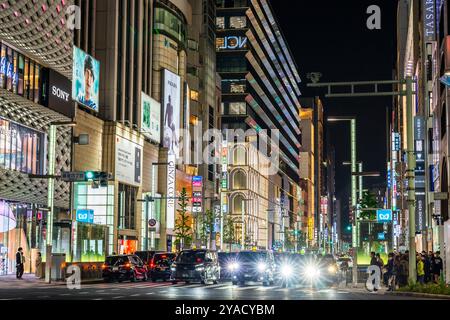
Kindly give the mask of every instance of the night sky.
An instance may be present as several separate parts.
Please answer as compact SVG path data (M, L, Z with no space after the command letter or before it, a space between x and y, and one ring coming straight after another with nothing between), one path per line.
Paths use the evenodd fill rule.
M396 53L396 20L397 0L337 0L307 1L270 0L281 28L299 68L303 82L301 88L304 97L318 95L322 96L326 115L357 116L357 161L364 161L364 171L381 171L381 178L365 178L364 187L385 183L386 171L386 107L392 107L392 97L360 98L339 98L327 99L323 97L324 91L317 89L308 89L305 84L311 81L305 75L310 72L321 72L323 76L320 82L386 80L392 79ZM350 127L348 121L327 125L325 122L326 142L336 146L336 183L337 197L341 199L344 206L348 204L350 193L350 167L343 167L341 162L350 160ZM369 15L365 12L370 5L377 5L381 7L382 30L370 30L365 26ZM343 207L343 221L347 220L348 208Z

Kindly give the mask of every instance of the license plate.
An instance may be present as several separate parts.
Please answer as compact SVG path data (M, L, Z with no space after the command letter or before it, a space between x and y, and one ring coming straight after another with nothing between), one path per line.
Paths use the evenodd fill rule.
M118 271L119 269L119 267L113 267L113 271Z

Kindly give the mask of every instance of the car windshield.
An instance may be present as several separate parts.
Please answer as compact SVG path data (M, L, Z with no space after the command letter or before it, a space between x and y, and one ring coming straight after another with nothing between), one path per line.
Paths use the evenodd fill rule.
M257 261L266 260L267 254L268 253L262 252L240 252L237 257L240 262L244 263L253 262Z
M233 261L236 259L237 253L231 253L219 252L218 255L218 259L220 263L224 263L228 262Z
M178 263L192 264L193 263L200 263L204 262L205 256L205 252L203 251L182 251L178 257L177 260Z
M154 257L154 263L160 265L164 265L169 266L171 263L175 258L175 254L156 254Z
M117 266L122 265L128 262L129 262L128 257L126 256L112 256L106 258L105 264L109 266Z

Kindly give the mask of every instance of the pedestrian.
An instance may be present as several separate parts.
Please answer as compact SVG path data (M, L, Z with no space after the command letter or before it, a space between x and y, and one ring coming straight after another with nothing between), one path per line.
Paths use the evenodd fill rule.
M388 287L388 291L393 291L393 287L394 269L394 255L393 253L389 253L388 257L388 261L386 267L386 283Z
M408 263L409 258L407 254L404 254L401 259L400 262L400 266L399 285L401 287L405 286L408 284L409 266L409 261Z
M23 254L23 250L22 247L19 247L17 252L16 255L16 278L21 280L24 272L24 268L25 258Z
M42 267L42 259L41 252L38 252L35 264L35 276L39 279L43 278L42 277L43 272Z
M377 265L379 266L380 270L380 281L384 282L382 281L383 279L383 274L384 262L381 257L379 253L376 253Z
M424 258L421 254L417 254L417 278L418 282L422 285L424 285L425 270L424 269Z
M422 251L422 255L424 263L424 274L425 274L424 278L424 282L426 283L430 282L431 276L430 277L431 272L430 267L430 260L429 255L425 252L427 251Z
M440 251L436 251L435 256L434 254L434 259L432 263L432 272L434 280L435 283L439 283L440 279L441 272L443 269L443 262L441 257L440 256Z

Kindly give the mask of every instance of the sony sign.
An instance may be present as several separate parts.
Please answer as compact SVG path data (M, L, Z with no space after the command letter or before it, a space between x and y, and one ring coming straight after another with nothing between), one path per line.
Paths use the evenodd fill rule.
M176 200L175 202L176 194L176 156L172 154L168 154L167 177L167 189L166 222L166 229L175 229L175 218Z
M44 88L41 101L45 106L70 118L73 118L75 115L75 105L71 98L71 92L72 84L70 80L62 75L51 69L43 69L42 73Z
M224 38L224 42L222 46L218 49L223 50L247 49L247 42L248 41L247 37L235 36L228 36Z

